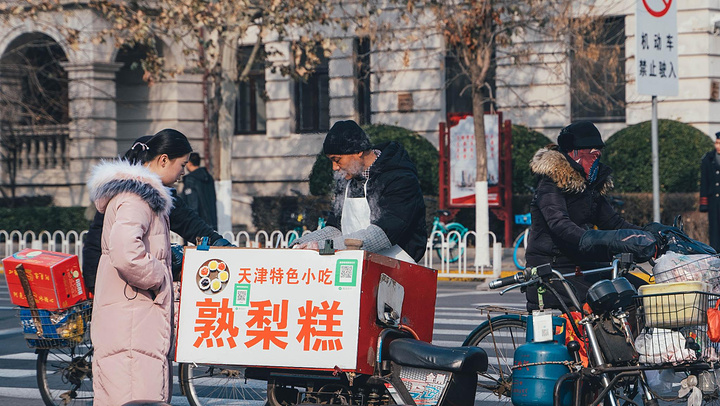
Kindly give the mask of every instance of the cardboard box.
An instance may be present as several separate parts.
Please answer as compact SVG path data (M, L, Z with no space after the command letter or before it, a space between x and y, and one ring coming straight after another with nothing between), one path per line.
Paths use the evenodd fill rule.
M28 307L28 302L22 287L16 268L22 264L26 272L33 294L37 308L53 310L66 308L87 299L86 291L77 255L33 249L25 249L3 259L3 265L12 303L19 306Z

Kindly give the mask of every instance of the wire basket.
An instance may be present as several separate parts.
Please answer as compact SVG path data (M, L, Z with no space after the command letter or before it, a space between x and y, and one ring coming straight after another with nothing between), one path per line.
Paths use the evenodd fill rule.
M716 293L720 293L720 254L703 256L698 254L689 256L670 252L659 259L657 264L653 269L653 274L655 278L655 283L677 282L688 281L703 281L709 283L711 291ZM667 264L679 264L669 268L662 266L666 255Z
M635 341L635 346L640 356L639 362L647 364L655 364L693 362L701 360L717 360L720 343L714 343L709 340L707 334L707 310L709 306L714 306L720 295L708 292L694 291L675 292L651 294L635 296L638 309L636 314L639 333Z
M23 330L24 337L29 347L45 349L65 347L72 347L84 341L89 341L89 329L92 312L92 301L84 301L68 308L57 310L51 310L23 308L19 308L18 313Z

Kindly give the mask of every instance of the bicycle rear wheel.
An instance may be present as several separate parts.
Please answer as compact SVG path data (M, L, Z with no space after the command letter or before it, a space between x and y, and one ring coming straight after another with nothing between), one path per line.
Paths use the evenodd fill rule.
M179 367L180 384L191 406L232 405L255 405L260 406L265 405L267 398L267 382L262 380L248 379L245 375L245 368L241 366L197 364L182 363Z
M93 399L93 388L91 367L93 350L89 342L85 342L73 347L68 347L44 349L39 349L36 365L37 383L42 398L46 406L71 406L92 405Z
M517 236L513 244L513 261L515 265L518 270L524 270L526 265L525 255L525 251L527 246L527 237L529 233L529 229L527 229Z
M496 404L511 404L511 389L513 356L516 348L525 343L527 326L525 320L519 316L507 318L501 315L501 318L494 318L472 333L463 345L480 347L485 351L488 357L488 370L484 373L478 374L478 381L475 400L475 405Z
M455 223L450 223L445 226L446 230L445 235L447 237L448 249L448 262L457 262L466 250L461 243L462 238L467 232L467 228L461 224ZM457 231L457 234L450 232L452 231Z

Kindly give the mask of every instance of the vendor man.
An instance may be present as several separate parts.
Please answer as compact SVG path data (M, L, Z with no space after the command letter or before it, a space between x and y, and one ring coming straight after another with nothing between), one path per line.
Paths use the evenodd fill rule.
M425 206L416 168L405 149L396 142L388 142L372 147L369 138L356 122L349 120L336 122L329 131L323 143L323 153L331 160L337 183L333 205L333 213L328 220L326 227L309 234L295 241L293 248L317 249L323 245L325 240L332 239L335 249L345 249L345 239L362 240L362 249L413 263L420 261L424 254L427 237L425 218Z

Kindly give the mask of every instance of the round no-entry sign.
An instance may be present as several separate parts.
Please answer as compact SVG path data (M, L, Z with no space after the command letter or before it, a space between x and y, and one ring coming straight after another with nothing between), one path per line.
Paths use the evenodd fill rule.
M659 0L663 3L661 7L655 6L657 7L652 7L648 4L648 0L642 0L644 6L647 11L651 15L655 17L661 17L665 15L670 9L673 0Z

